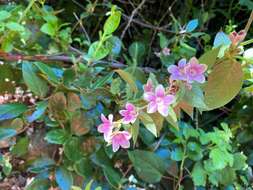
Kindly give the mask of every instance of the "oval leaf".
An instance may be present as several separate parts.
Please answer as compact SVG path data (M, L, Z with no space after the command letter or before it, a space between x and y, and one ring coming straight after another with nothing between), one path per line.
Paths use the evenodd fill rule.
M243 81L243 73L242 68L240 64L234 60L227 60L215 66L211 74L209 75L207 84L204 89L205 93L205 102L208 108L207 110L210 110L218 108L223 106L232 100L239 92L242 87Z

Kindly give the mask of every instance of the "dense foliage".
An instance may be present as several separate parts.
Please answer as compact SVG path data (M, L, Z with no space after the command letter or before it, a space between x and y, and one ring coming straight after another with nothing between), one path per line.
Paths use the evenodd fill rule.
M0 6L0 124L0 189L52 190L129 189L157 189L180 190L203 189L251 190L253 177L252 169L253 161L252 141L253 137L253 107L252 103L253 83L252 65L253 61L252 35L253 31L250 26L253 20L253 4L250 0L230 1L198 1L138 0L98 1L31 0L3 2Z

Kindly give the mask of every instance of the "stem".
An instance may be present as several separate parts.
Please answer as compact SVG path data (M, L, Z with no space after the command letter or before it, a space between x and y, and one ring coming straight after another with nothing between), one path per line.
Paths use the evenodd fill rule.
M253 21L253 11L252 11L249 18L244 30L245 30L246 35Z
M253 43L253 39L251 39L240 43L241 46L249 45L249 44Z
M181 186L181 182L183 178L184 164L186 157L187 159L186 154L186 148L184 144L183 158L180 165L180 169L179 174L178 181L176 185L176 189L180 190Z

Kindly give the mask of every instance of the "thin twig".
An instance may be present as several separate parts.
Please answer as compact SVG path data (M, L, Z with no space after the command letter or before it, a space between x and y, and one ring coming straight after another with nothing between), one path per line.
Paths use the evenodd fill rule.
M160 27L145 23L142 22L136 19L132 19L132 23L134 23L144 27L147 28L159 31L161 31L166 33L177 34L173 31L169 30L164 27ZM130 20L130 17L124 14L122 14L123 18L129 20Z
M142 0L142 2L137 6L138 7L133 10L131 15L126 26L123 31L121 35L121 41L124 37L126 32L130 26L132 21L133 21L134 16L135 16L139 9L141 9L141 7L145 4L146 0Z
M60 55L27 55L13 54L4 52L0 52L0 60L7 61L38 61L47 62L58 61L70 63L75 63L75 62L83 60L83 54L81 55L76 56ZM109 67L117 69L121 68L125 68L128 66L124 64L116 61L109 61L111 62L105 61L96 61L90 66L94 66L100 63L107 63L107 64ZM156 70L152 68L148 67L138 67L146 73L156 72Z
M89 45L91 42L91 41L89 36L84 26L83 25L81 18L80 18L75 14L77 13L73 13L73 14L77 20L82 30L86 37L86 40L87 38Z

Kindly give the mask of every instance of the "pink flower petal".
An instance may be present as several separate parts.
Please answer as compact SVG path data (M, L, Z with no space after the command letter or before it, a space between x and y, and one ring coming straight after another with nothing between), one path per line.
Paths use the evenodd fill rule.
M152 92L146 92L148 93L144 93L144 100L149 101L147 102L151 101L155 101L156 97L154 93Z
M170 104L174 103L175 99L175 96L171 95L166 95L163 100L165 105L170 105Z
M147 113L155 113L157 110L157 106L156 102L150 102L148 105L147 109Z
M133 104L129 103L127 103L126 106L125 106L128 111L134 111L135 110L135 106Z
M158 111L162 116L167 117L169 112L168 106L164 105L159 105L158 107Z
M112 144L113 152L117 152L119 150L120 146L119 144L115 143Z
M155 93L156 97L164 97L165 95L165 90L163 86L162 85L158 85L155 90Z

